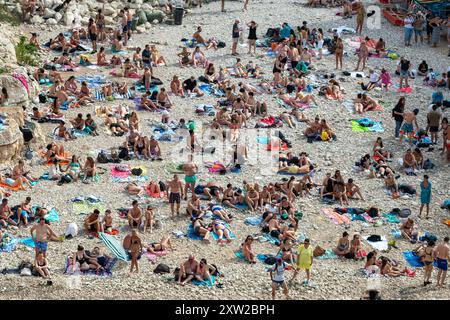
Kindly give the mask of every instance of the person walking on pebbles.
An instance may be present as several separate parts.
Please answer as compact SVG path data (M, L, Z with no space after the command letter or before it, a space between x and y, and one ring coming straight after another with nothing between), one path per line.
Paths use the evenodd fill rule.
M421 200L421 204L419 213L419 217L421 217L424 206L426 206L426 219L430 218L429 217L429 206L431 199L431 194L432 184L429 180L429 176L428 175L424 175L424 179L420 184L421 194L420 196Z
M312 285L310 280L311 276L311 270L313 262L313 256L314 256L312 247L310 245L310 239L305 239L303 244L298 247L297 251L297 255L296 259L297 263L297 268L292 279L290 281L290 285L296 278L300 270L301 269L305 270L306 274L306 280L302 283L305 285Z
M285 279L284 273L288 264L281 259L282 258L277 258L276 261L275 265L270 269L270 277L272 281L272 297L273 301L275 299L276 291L279 287L282 287L284 295L285 295L286 299L290 299L289 294L289 290L286 282Z
M241 29L240 31L239 23L240 23L239 19L236 19L233 25L232 30L232 52L231 54L235 56L238 55L237 50L237 46L239 41L240 35Z

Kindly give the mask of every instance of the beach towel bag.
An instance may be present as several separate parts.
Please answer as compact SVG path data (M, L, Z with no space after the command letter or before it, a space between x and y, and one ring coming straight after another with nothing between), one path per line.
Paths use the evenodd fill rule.
M102 151L98 154L97 158L97 162L100 163L108 163L109 161L107 156L105 152L103 151Z
M121 159L128 160L130 159L128 149L124 147L120 147L118 156L120 160Z
M155 268L153 272L157 274L159 274L170 273L170 269L169 266L166 265L161 263L162 264L158 264L156 268Z
M313 251L313 255L314 257L318 257L324 255L326 251L321 247L317 245Z
M368 241L373 242L377 242L381 241L381 236L377 235L372 235L368 237L367 240Z
M398 216L402 218L406 218L410 216L411 214L411 210L407 208L403 209L399 212L401 213L398 213Z
M267 256L264 261L264 263L270 265L274 265L276 262L276 258L273 256Z
M323 141L327 141L329 140L329 136L327 132L323 131L321 135L321 140Z

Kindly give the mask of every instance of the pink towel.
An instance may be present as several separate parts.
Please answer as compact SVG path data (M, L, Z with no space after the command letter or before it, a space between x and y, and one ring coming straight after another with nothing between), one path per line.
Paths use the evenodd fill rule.
M155 264L157 260L157 258L163 256L167 255L168 252L166 251L160 251L153 253L147 252L142 255L146 257L147 257L149 261L153 264Z
M115 165L112 165L111 168L111 173L112 177L117 178L126 178L130 176L131 174L131 172L129 171L120 171L115 168Z

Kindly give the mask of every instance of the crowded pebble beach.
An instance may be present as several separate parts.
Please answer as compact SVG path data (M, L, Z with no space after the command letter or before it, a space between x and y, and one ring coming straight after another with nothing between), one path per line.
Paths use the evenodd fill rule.
M0 143L0 299L187 299L191 300L228 299L358 300L379 297L384 300L448 299L450 292L446 271L449 257L450 213L450 127L448 123L450 100L450 19L430 15L411 6L401 27L392 24L373 7L384 8L378 1L327 1L257 0L214 2L186 5L181 25L176 24L176 6L161 0L147 20L144 10L157 4L138 1L104 3L80 0L67 4L43 1L45 9L28 0L24 15L26 22L16 25L0 22L6 36L0 43L0 137L12 143ZM12 58L21 35L36 51L37 63ZM60 5L64 8L44 20L40 12ZM80 16L64 10L76 4L84 13ZM29 141L26 132L33 132Z

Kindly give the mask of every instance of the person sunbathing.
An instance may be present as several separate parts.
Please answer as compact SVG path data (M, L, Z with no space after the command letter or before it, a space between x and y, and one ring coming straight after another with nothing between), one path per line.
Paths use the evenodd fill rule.
M378 164L375 167L376 172L378 177L384 177L388 175L389 174L395 174L395 172L389 165L388 166L384 160L379 160Z
M76 139L76 137L72 135L68 129L66 128L64 120L63 122L62 120L57 128L57 136L64 139L65 141L72 140Z
M245 196L245 201L249 207L252 212L253 212L259 208L259 192L255 190L253 186L252 186L248 188L247 193Z
M213 221L213 230L214 232L218 237L217 243L221 245L225 243L225 239L227 243L231 243L232 239L231 238L230 231L225 225L223 222L217 219Z
M168 234L165 235L164 234L159 243L158 242L154 242L150 244L147 248L147 252L153 253L166 251L171 250L171 251L175 251L175 249L172 244L170 235Z
M203 224L203 219L201 218L195 218L192 223L192 225L194 232L195 235L202 237L202 241L207 244L209 244L210 243L209 238L211 233L210 232L206 225Z
M295 265L294 264L293 244L291 239L287 237L283 239L275 256L277 256L278 257L281 252L281 257L283 261L288 261L291 265Z
M417 238L417 232L414 228L414 220L410 218L408 218L402 225L400 228L401 233L403 237L412 243L415 243Z
M148 205L146 210L144 214L143 222L144 226L144 234L147 230L147 228L150 228L150 232L151 234L156 223L154 215L153 208L151 205Z
M210 63L206 66L203 77L204 76L207 79L209 83L212 83L216 81L217 75L215 71L215 68L213 63Z
M73 268L73 272L76 272L78 270L83 271L87 271L91 269L101 270L105 269L95 260L97 259L92 259L86 252L83 246L79 245L78 246L77 251L73 254L72 258L73 264L74 262Z
M188 260L187 260L182 263L181 262L180 269L178 275L178 284L183 286L194 279L195 273L198 267L198 263L195 259L193 255L189 255Z
M158 104L163 108L169 108L173 106L172 102L169 97L165 89L166 88L160 88L160 90L157 95L156 99Z
M373 154L373 159L378 162L380 159L386 161L392 157L391 153L385 150L384 149L384 145L381 137L378 137L375 143L374 144L373 150L374 156Z
M109 128L114 135L123 135L124 133L129 131L125 124L122 120L117 119L114 115L110 113L107 117L105 121L105 125Z
M408 149L403 157L403 169L407 170L411 170L414 173L417 169L418 171L418 164L414 155L411 149Z
M134 53L132 59L135 66L139 69L143 69L144 67L143 61L142 58L141 49L139 46Z
M97 234L103 230L102 227L99 216L100 215L100 211L96 208L93 212L84 219L84 229L85 233L89 235L93 233Z
M337 247L333 249L333 252L340 257L343 257L350 252L350 247L349 234L346 232L344 232L342 236L343 237L339 239Z
M364 112L364 107L362 99L362 94L360 93L358 93L356 98L353 99L353 104L355 111L355 112L360 114Z
M113 55L110 60L110 63L109 64L113 67L120 67L121 69L122 65L122 61L121 57L114 55Z
M346 184L345 185L345 191L348 198L354 198L355 194L356 195L358 196L354 199L358 199L364 201L365 201L361 193L360 188L360 187L356 185L353 181L354 180L350 178Z
M96 176L97 170L94 160L92 157L87 157L84 165L82 171L84 176L83 178L83 182L86 182L88 177L93 179Z
M217 216L221 219L228 223L231 223L232 221L232 216L221 206L216 204L210 203L209 206L210 209L213 214L213 215Z
M186 66L190 64L191 60L189 57L191 56L191 54L187 49L186 47L183 47L182 51L179 53L177 53L177 56L181 58L179 59L180 67L184 68L182 67Z
M110 234L112 233L113 229L113 218L112 213L110 209L108 209L105 211L105 215L102 221L101 227L103 231L104 232Z
M34 269L36 270L39 275L45 279L49 279L50 277L50 273L48 267L48 262L46 258L44 257L43 252L38 252L38 253L33 264Z
M14 221L13 218L14 214L13 213L8 205L8 200L7 198L3 198L1 203L0 206L0 227L5 228L9 227L7 226L9 225L17 227L18 226L18 222ZM2 179L0 175L0 183L4 183Z
M201 259L200 262L197 267L195 274L195 279L202 282L204 281L208 281L213 285L214 283L211 277L211 274L215 274L217 270L213 265L208 264L206 259Z
M131 77L132 75L137 73L137 68L132 64L130 59L128 58L127 58L124 63L123 66L124 71L123 76L126 77Z
M97 65L100 66L108 66L110 63L107 61L105 52L105 48L102 46L97 54Z
M68 66L71 68L76 68L77 66L72 60L67 52L63 52L63 54L55 59L54 62L63 66Z
M155 67L160 66L167 66L167 63L164 57L160 54L155 45L152 45L150 48L151 53L151 57L153 64Z
M248 261L253 264L255 264L257 263L256 258L256 256L253 250L252 245L254 239L251 235L247 236L244 242L241 246L241 248L242 256Z
M392 265L388 258L384 257L381 257L381 264L380 268L381 272L381 275L384 275L392 277L397 277L405 274L409 275L413 273L409 270L409 269L405 267L405 270L401 270L393 266Z
M177 96L184 97L185 97L185 92L184 92L182 84L177 75L174 75L170 84L171 92Z
M365 94L362 94L361 101L361 102L363 106L363 112L374 110L377 108L378 104L378 102L374 99L370 97Z
M277 219L276 215L273 215L271 219L267 222L268 229L270 236L277 239L282 240L282 235L280 225Z
M204 54L200 49L201 48L197 46L192 53L190 63L195 67L197 67L198 64L202 64L204 67L205 69L208 65L208 62Z

